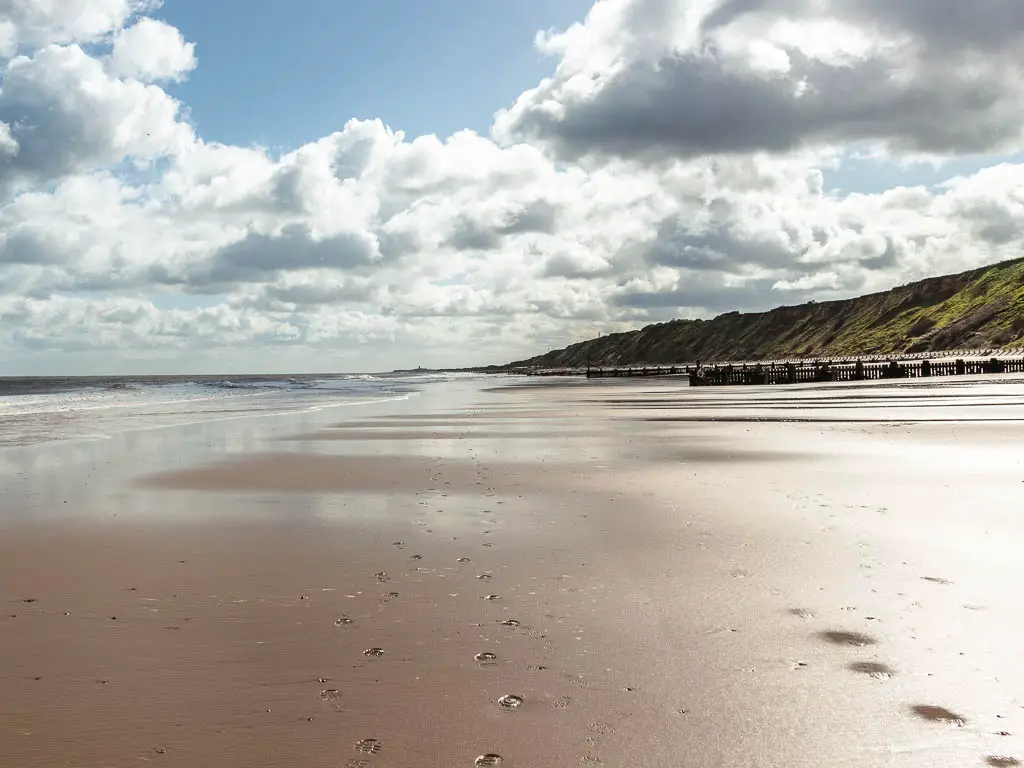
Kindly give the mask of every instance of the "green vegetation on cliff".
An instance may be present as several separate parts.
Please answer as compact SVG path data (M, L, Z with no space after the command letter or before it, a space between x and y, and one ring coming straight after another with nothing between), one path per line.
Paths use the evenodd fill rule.
M730 312L710 320L677 320L574 344L512 365L516 366L571 367L590 365L623 365L803 357L883 354L1024 345L1024 258L952 275L927 279L882 292L845 300L782 307L763 313Z

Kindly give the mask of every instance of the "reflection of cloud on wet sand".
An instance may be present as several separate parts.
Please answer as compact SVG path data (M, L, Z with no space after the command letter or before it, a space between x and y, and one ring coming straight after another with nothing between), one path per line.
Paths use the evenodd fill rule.
M261 454L148 476L139 482L146 487L188 490L327 492L363 492L370 493L435 491L445 493L526 492L554 491L566 484L566 471L542 468L529 464L489 462L486 467L471 460L394 455L378 456L338 456L314 454L284 453L280 454Z

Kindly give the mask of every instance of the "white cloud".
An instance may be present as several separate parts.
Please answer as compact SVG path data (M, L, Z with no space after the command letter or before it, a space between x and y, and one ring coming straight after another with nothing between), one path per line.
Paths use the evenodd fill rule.
M165 22L149 18L142 18L129 28L121 30L114 39L110 60L112 71L118 75L145 81L180 80L197 65L194 43L187 43L179 31Z
M42 46L53 43L88 43L100 41L123 26L134 14L145 11L158 5L154 0L0 0L0 55L12 56L19 46Z
M182 117L182 107L155 83L187 74L195 53L174 28L137 14L138 3L83 2L93 13L75 17L72 3L48 3L39 14L0 0L0 41L15 40L19 53L5 64L0 85L0 352L9 365L28 369L41 356L101 348L126 366L147 355L181 365L322 367L325 358L356 370L414 364L501 362L594 334L664 319L851 295L1019 255L1024 244L1024 166L1003 163L934 188L916 187L841 196L826 192L822 171L840 167L847 147L952 153L1015 142L1021 127L1017 6L993 1L989 14L966 15L949 5L956 26L907 1L896 10L880 0L679 2L664 0L600 0L583 23L538 40L558 60L555 73L495 120L496 141L465 130L448 138L407 136L373 120L351 121L338 131L284 154L202 141ZM126 165L153 164L144 177L123 173ZM878 75L867 91L849 89Z
M19 144L12 134L10 124L5 122L0 122L0 154L10 157L17 155L19 148Z
M585 22L562 36L543 40L543 48L562 55L556 73L497 116L494 133L501 141L541 141L568 160L596 154L651 159L753 151L788 152L804 146L870 141L895 152L953 155L965 152L992 152L1022 146L1021 113L1024 103L1024 6L1016 0L996 0L972 6L957 0L724 0L717 2L678 0L601 0Z
M18 143L19 152L0 157L0 199L29 185L45 184L65 176L115 166L130 157L143 162L183 150L194 140L191 127L179 120L179 104L157 86L113 77L99 61L74 44L65 46L49 45L28 56L19 56L6 63L0 93L0 121L8 126L7 137Z

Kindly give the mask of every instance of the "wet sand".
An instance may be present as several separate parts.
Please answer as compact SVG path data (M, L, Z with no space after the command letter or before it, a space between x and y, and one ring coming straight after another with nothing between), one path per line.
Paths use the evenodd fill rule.
M0 766L344 766L473 765L477 756L500 754L503 766L875 766L1008 765L1024 756L1024 618L1018 593L1024 581L1024 461L1019 450L1024 416L1024 384L993 381L965 386L840 386L688 391L668 382L557 383L551 386L442 385L409 401L365 408L344 421L334 414L197 426L86 445L5 452L0 460L4 504L0 537Z

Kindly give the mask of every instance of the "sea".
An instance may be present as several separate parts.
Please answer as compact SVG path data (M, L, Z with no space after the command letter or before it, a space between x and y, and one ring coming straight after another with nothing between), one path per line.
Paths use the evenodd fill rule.
M0 377L0 449L57 441L104 440L121 433L170 426L330 409L351 408L392 399L408 399L432 384L472 377L476 374L417 372L388 374L179 376Z

